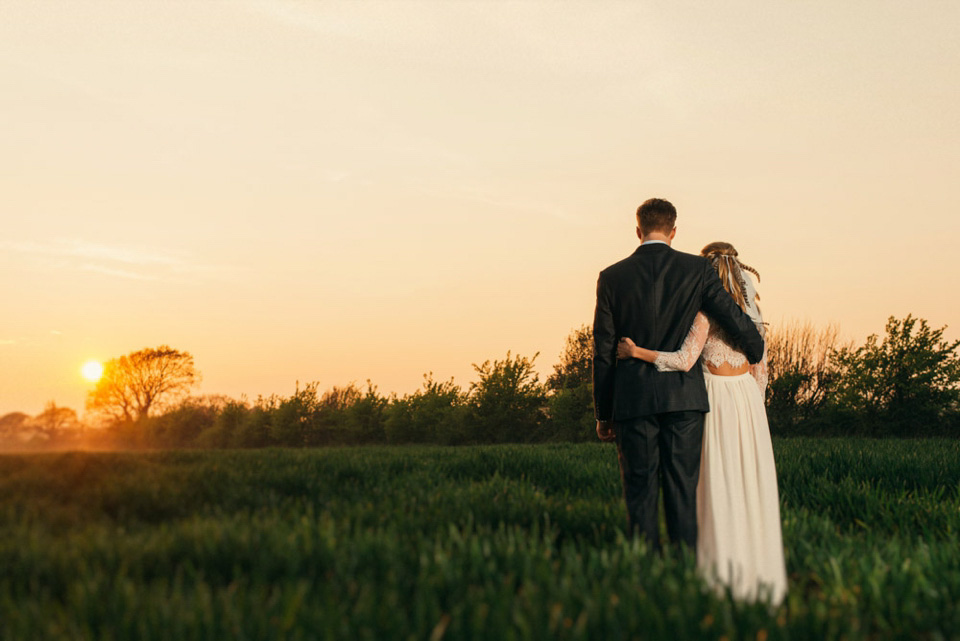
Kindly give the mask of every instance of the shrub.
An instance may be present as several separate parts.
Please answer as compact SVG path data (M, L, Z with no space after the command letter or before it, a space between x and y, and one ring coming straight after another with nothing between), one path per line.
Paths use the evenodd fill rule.
M480 379L471 384L468 400L468 428L470 441L485 443L526 442L544 438L540 431L544 417L543 408L546 394L533 367L537 354L530 359L520 356L512 357L508 350L505 360L485 361L482 365L473 365Z
M960 358L957 353L960 340L951 342L942 338L945 328L931 329L926 321L909 315L901 320L890 317L882 340L875 334L868 337L865 344L855 349L848 347L837 351L838 383L835 401L840 408L860 414L868 431L874 435L923 435L941 432L953 421L960 403Z
M542 434L545 439L557 441L581 441L590 440L595 433L595 416L593 407L592 378L593 339L591 326L581 325L568 335L559 363L555 364L553 373L548 377L546 384L548 396L547 403L547 411L548 419L544 425Z
M253 407L246 414L238 427L233 445L245 448L256 448L276 444L271 435L271 421L272 413L279 401L274 395L268 398L259 397Z
M226 448L240 445L240 430L250 414L250 409L246 402L228 399L217 414L212 427L202 432L197 438L197 446L209 448Z
M546 386L548 390L555 391L566 389L574 389L585 385L592 386L593 335L591 327L582 325L571 331L566 340L565 348L560 356L560 362L554 365L554 372L547 378Z
M389 403L389 399L377 395L377 388L368 379L366 391L343 408L343 421L346 431L347 441L351 443L376 443L385 441L386 409Z
M433 380L432 373L424 374L424 381L422 389L398 399L393 399L386 411L385 434L387 441L393 443L428 443L457 444L465 442L468 437L465 426L466 396L458 385L452 379L440 382Z
M175 447L185 447L194 446L199 435L204 431L212 428L219 412L219 402L204 399L190 398L183 401L172 409L156 417L144 418L137 422L145 438L145 443L152 446Z
M593 407L592 382L571 388L560 389L552 394L548 399L548 420L544 428L544 437L553 441L568 441L575 442L592 441L595 437L595 415Z

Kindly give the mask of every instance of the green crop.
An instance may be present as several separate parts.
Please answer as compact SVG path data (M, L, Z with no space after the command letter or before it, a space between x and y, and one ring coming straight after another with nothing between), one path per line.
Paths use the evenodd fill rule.
M0 463L0 639L174 639L178 641L226 639L720 639L960 639L960 465L960 442L944 441L804 440L775 441L790 592L784 605L775 610L713 594L698 580L692 559L684 555L654 556L641 543L624 537L625 517L614 448L603 444L463 447L374 447L345 449L7 455Z

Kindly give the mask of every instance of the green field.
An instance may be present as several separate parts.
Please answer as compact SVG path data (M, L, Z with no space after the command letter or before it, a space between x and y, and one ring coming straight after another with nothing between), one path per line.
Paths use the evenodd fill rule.
M67 453L0 456L0 639L373 639L794 639L960 639L960 469L960 443L954 441L776 440L790 591L785 605L775 611L714 596L698 581L690 558L656 557L623 535L625 520L614 447L601 444L445 448L435 447L133 453Z

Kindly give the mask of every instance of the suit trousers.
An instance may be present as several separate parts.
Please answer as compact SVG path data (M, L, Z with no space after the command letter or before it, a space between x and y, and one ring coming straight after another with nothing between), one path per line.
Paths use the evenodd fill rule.
M686 544L695 555L698 534L696 496L699 478L704 419L704 411L680 411L638 417L615 423L615 433L630 535L641 534L655 551L660 551L658 512L659 491L662 483L667 530L671 542L676 545Z

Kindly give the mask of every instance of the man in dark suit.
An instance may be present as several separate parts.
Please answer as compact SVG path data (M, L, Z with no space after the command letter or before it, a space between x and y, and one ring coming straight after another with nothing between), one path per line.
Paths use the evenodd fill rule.
M639 346L666 352L679 350L698 311L702 310L737 342L751 364L762 360L763 340L754 324L727 293L716 272L705 258L672 250L671 244L676 232L676 209L663 199L649 199L637 209L639 248L631 255L600 272L594 326L593 384L598 438L617 442L630 533L643 535L654 549L659 551L658 498L662 479L667 530L673 544L685 543L695 552L697 536L696 501L704 418L709 406L702 368L696 365L687 372L659 372L653 364L636 359L616 361L617 341L628 336Z

